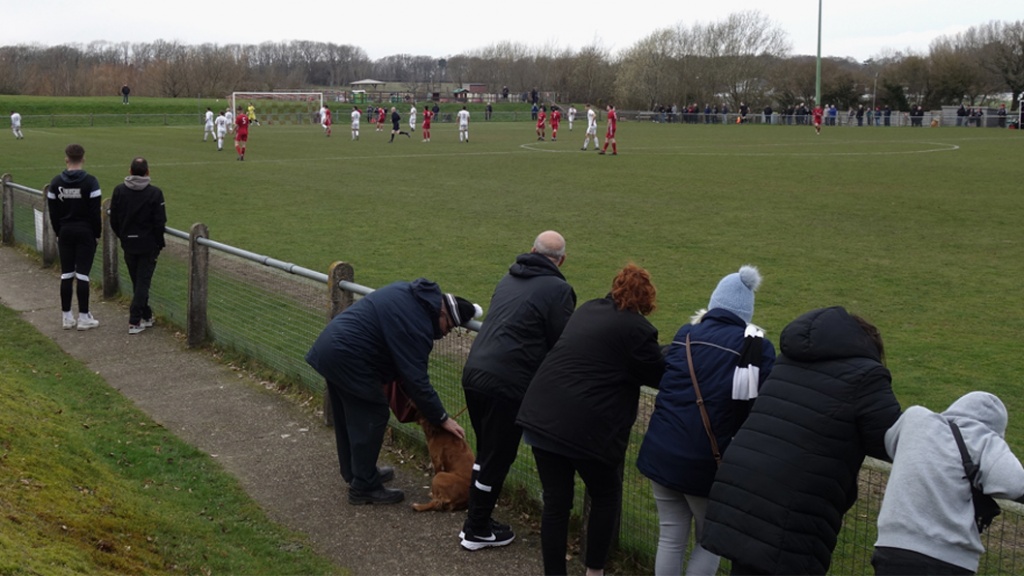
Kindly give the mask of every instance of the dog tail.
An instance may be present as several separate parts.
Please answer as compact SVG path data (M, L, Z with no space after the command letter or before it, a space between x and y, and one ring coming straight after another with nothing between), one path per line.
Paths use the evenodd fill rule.
M414 503L413 502L412 507L415 511L420 512L426 511L439 510L444 511L444 504L441 500L433 499L429 502L424 504Z

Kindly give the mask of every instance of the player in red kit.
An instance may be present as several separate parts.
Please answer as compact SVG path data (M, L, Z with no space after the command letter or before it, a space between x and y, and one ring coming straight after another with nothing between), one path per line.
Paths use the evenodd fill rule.
M322 125L324 130L327 137L331 137L332 127L332 113L330 109L325 105L323 109Z
M238 107L235 122L236 127L235 138L235 147L238 154L238 160L243 162L246 149L248 132L249 120L242 107Z
M384 124L386 119L386 110L382 107L378 108L377 127L377 131L383 131Z
M614 105L608 104L606 108L607 112L607 123L606 139L603 147L599 154L606 154L609 143L612 145L612 155L617 155L616 131L617 127L617 115Z
M543 141L545 139L546 123L546 106L541 106L538 112L537 116L536 133L539 141Z
M557 106L553 106L552 109L550 119L552 138L552 142L556 141L561 118L561 114L560 110Z
M816 133L820 135L824 112L820 104L817 104L813 110L812 115L813 119L813 123Z
M428 106L424 105L423 112L422 130L423 134L423 142L430 142L432 118L434 117L434 113L430 110Z

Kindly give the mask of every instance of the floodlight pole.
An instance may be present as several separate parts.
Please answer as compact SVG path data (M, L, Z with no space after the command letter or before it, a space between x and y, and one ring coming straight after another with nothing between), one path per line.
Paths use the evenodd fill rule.
M817 106L822 106L821 97L821 41L822 19L822 0L819 0L818 28L817 45L816 74L816 90L815 101Z

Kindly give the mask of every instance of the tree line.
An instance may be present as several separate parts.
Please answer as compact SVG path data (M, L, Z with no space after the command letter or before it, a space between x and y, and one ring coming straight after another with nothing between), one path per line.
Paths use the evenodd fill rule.
M734 109L740 105L784 107L813 102L816 90L816 61L813 56L793 55L786 33L761 12L751 11L732 14L717 22L659 29L615 55L597 43L575 50L505 41L444 58L399 53L372 61L363 49L350 45L308 41L268 42L252 45L185 44L175 41L69 44L50 47L23 45L0 47L0 93L55 96L89 96L116 95L124 83L130 85L135 95L168 97L223 96L233 91L346 90L350 82L367 78L430 89L444 82L486 84L493 94L507 86L513 95L538 89L564 102L613 102L621 108L642 109L723 102ZM930 109L945 105L987 106L1011 92L1014 109L1024 88L1024 21L1009 22L993 21L954 35L935 38L926 54L890 50L862 63L850 58L827 58L822 61L822 102L845 109L862 103L905 110L916 104Z

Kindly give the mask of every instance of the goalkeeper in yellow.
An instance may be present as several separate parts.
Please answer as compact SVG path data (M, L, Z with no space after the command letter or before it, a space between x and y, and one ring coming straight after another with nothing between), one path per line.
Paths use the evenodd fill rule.
M261 125L256 117L255 110L255 106L250 102L247 109L247 116L250 124L254 124L258 126Z

